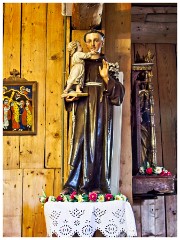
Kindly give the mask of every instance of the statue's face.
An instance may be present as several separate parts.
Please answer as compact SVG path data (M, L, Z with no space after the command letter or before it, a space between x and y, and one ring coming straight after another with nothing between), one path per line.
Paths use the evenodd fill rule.
M86 35L86 45L89 51L93 50L94 51L98 53L102 52L101 51L102 45L103 47L104 40L102 36L98 33L90 33Z

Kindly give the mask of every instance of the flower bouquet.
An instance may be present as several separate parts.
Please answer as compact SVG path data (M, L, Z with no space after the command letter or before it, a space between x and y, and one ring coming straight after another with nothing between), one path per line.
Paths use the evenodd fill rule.
M101 193L91 192L88 194L79 194L75 191L70 194L61 194L56 197L52 196L47 197L45 192L42 188L43 195L39 197L39 200L43 206L46 202L102 202L111 201L115 200L128 201L127 197L124 195L120 193L116 194L112 194L108 193L104 194Z
M172 176L171 172L170 172L163 167L158 166L155 164L154 163L150 164L149 162L145 161L141 167L139 169L139 174L142 175L152 175L167 176Z

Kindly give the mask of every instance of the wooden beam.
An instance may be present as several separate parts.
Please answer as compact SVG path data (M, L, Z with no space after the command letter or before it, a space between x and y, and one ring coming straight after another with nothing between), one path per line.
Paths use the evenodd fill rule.
M21 23L21 4L17 3L6 3L4 6L4 16L3 49L3 78L8 78L10 74L10 71L15 68L16 69L20 70L20 59L21 53L20 46L21 38L20 40L21 32L21 27L20 29ZM18 136L4 136L3 139L3 169L14 169L19 168L20 162L19 147L20 141L20 137Z
M148 22L144 23L140 22L132 22L131 27L131 37L132 43L169 43L176 44L177 42L177 24L175 23L156 23Z
M161 13L163 14L147 14L146 18L146 22L152 22L161 23L159 22L164 23L176 23L177 21L177 14L167 14Z
M20 137L20 168L44 168L44 154L45 132L45 81L46 77L47 57L46 55L47 51L46 45L47 41L46 36L46 23L47 3L22 3L22 28L21 67L22 77L30 81L38 81L38 111L37 124L38 128L37 131L37 135L33 136L24 136Z
M3 233L4 237L21 237L21 233L22 229L21 230L22 216L22 185L23 174L22 170L18 169L12 169L10 170L4 170L3 173L3 225Z
M163 159L164 167L170 171L173 175L177 173L177 78L176 55L176 50L174 45L170 44L156 44L156 55L158 70L159 93L160 101L161 129L162 127L162 139Z
M177 4L173 5L168 5L164 4L158 5L152 4L148 5L150 4L145 4L139 5L139 4L135 6L132 3L132 8L131 12L132 16L134 14L142 14L155 13L153 14L158 13L163 13L167 14L172 13L177 13Z
M103 4L101 3L73 3L72 12L72 25L73 29L82 30L86 30L97 27L98 26L101 24L101 20L103 8Z
M46 124L45 155L45 164L46 168L61 168L62 164L63 152L62 148L63 136L63 129L62 114L64 110L61 97L60 96L63 91L63 85L64 87L63 78L63 55L64 47L63 40L64 42L63 31L64 27L63 22L63 16L60 14L62 5L58 3L49 3L47 13L47 61L46 84L45 90L46 98L46 102L45 106L46 110ZM53 23L56 22L56 24Z

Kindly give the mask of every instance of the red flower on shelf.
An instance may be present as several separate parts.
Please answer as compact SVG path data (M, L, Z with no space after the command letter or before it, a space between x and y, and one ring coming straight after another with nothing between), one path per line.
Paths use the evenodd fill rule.
M90 193L89 194L89 199L90 201L94 201L94 203L97 199L98 195L96 192L92 192Z
M75 191L73 191L70 196L71 199L74 199L77 194L77 192Z
M150 175L151 174L153 173L153 169L150 167L146 169L146 173Z
M160 176L172 176L171 172L167 171L168 170L164 171L164 169L160 174Z
M106 201L110 201L113 200L113 195L108 193L109 194L105 194L105 197Z
M140 166L139 170L139 174L142 175L152 175L167 176L172 176L171 172L170 172L163 167L157 166L156 164L147 162L145 162Z
M58 201L63 201L62 195L61 197L60 195L55 199Z

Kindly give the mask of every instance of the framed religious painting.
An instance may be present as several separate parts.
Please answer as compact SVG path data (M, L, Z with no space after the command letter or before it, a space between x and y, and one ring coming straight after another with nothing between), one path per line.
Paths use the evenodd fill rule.
M3 82L3 135L6 136L11 135L9 136L24 135L37 135L37 81L30 81L24 80L19 78L19 80L12 80L4 79Z

